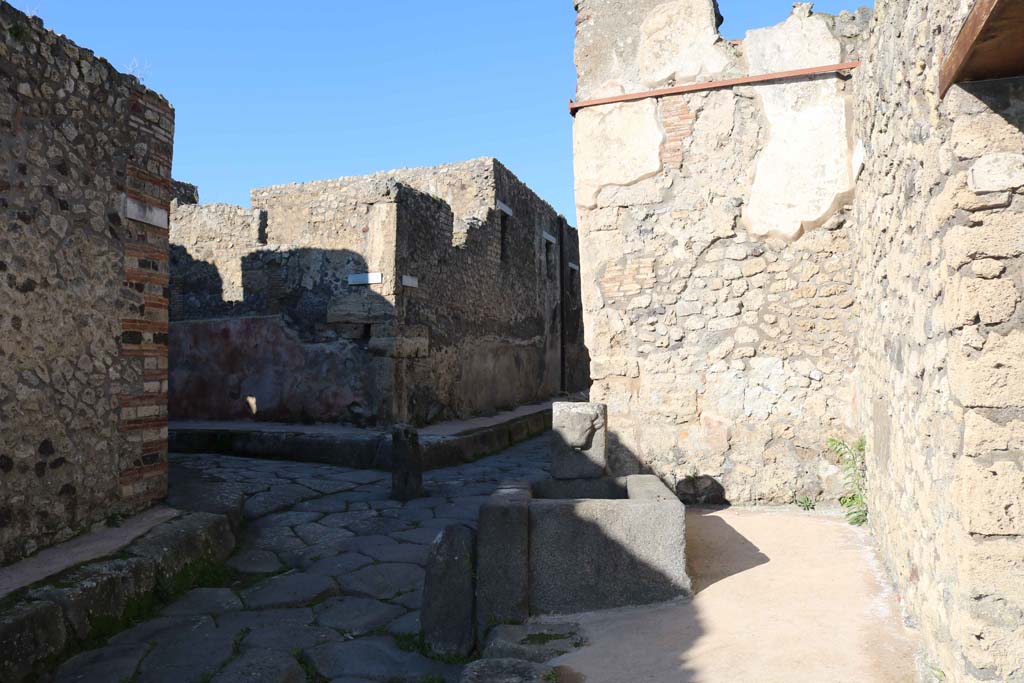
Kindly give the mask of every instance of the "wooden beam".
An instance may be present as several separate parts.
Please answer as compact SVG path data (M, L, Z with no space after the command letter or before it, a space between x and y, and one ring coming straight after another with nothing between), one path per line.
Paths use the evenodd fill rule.
M953 84L962 82L1024 75L1024 0L976 0L964 22L948 54L944 59L940 71L940 96L944 97Z

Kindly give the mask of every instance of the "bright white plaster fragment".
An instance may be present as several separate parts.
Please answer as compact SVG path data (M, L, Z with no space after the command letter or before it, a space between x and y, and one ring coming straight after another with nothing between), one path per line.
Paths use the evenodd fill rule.
M766 145L757 158L754 181L744 219L753 235L795 239L807 227L819 225L832 213L841 195L849 191L853 185L846 99L839 89L837 77L829 75L755 86L768 121L769 138ZM809 7L799 3L788 20L776 26L748 32L744 45L751 75L834 64L841 60L840 43L830 32L823 17L809 14Z

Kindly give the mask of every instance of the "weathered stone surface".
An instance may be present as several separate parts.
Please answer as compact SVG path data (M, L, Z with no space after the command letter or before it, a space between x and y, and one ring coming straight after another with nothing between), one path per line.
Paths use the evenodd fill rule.
M232 661L212 679L212 683L303 683L307 680L305 673L294 657L287 653L267 651L247 651Z
M463 670L460 683L545 683L551 679L552 669L529 661L517 659L482 659L471 663Z
M331 643L308 649L306 653L320 674L332 678L348 676L377 679L400 678L423 678L429 676L438 676L447 681L454 681L458 667L441 663L416 654L398 649L390 637L374 637L339 643Z
M246 606L251 609L259 609L272 607L301 606L338 594L338 586L331 578L318 574L291 572L270 579L243 592L241 596Z
M20 680L29 673L37 662L62 652L67 641L67 633L60 607L53 602L35 601L28 603L20 603L0 613L0 673L6 680Z
M645 85L654 88L669 82L680 83L697 80L710 80L731 65L732 60L717 30L720 22L714 1L708 0L677 0L659 5L646 18L641 27L637 58L639 77Z
M683 506L677 501L655 502L640 500L533 500L530 505L530 614L563 614L664 601L688 594L691 586L685 570L685 523Z
M460 525L446 527L432 544L426 567L421 615L424 641L433 651L446 656L465 656L472 652L476 642L475 603L475 584L474 579L476 534L471 528Z
M576 200L578 206L591 208L597 205L597 196L602 188L615 185L627 186L652 176L662 169L658 151L664 136L658 124L656 105L653 99L579 111L574 122L574 157Z
M552 476L558 479L598 478L604 475L607 458L607 409L603 404L558 402L553 405L552 462Z
M161 525L131 544L127 550L132 555L150 560L156 564L156 580L166 584L187 566L200 562L219 563L225 561L234 549L235 541L227 518L222 515L200 512L185 514Z
M361 635L379 628L391 622L404 613L404 608L367 598L346 597L326 601L317 606L315 611L318 624L356 635Z
M89 651L76 656L64 663L59 669L56 676L56 683L101 683L105 681L119 681L130 680L150 648L148 643L106 648L101 651Z
M164 616L185 616L209 614L218 614L242 609L242 604L237 595L231 590L227 588L196 588L189 591L175 602L167 607L160 613Z
M483 657L487 659L519 659L542 663L567 653L584 645L585 641L579 630L579 625L574 623L535 623L531 624L495 626L488 635L483 651Z
M421 497L423 493L423 471L424 467L422 451L417 431L408 425L397 425L392 430L392 480L391 497L396 500L406 501Z
M339 577L338 581L343 591L347 593L355 593L381 599L388 599L415 589L422 584L425 569L416 565L401 563L379 563L365 567L347 575Z
M228 567L244 573L254 574L273 573L281 569L282 565L278 557L271 551L254 549L250 550L242 550L228 559L225 563Z
M478 633L485 633L488 627L495 624L525 621L529 615L529 490L512 489L498 492L480 508L476 548L476 617Z
M1024 186L1024 154L996 153L982 156L972 165L969 176L969 185L972 190L979 193L996 192L1016 189Z

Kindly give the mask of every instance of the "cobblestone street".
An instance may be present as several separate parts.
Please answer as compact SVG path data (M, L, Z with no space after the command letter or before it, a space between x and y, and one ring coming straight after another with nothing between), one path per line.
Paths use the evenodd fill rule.
M227 564L242 575L272 575L244 588L196 588L162 610L159 616L116 635L103 647L80 654L60 668L58 682L103 683L130 681L141 683L260 682L299 683L308 679L355 683L359 681L456 681L461 667L427 658L418 652L419 611L427 550L440 529L452 523L475 523L479 506L502 480L536 480L546 476L548 461L546 437L538 437L475 463L424 474L427 496L404 504L389 499L391 477L383 472L220 456L171 456L172 468L188 468L208 479L219 479L245 488L245 524L237 551Z

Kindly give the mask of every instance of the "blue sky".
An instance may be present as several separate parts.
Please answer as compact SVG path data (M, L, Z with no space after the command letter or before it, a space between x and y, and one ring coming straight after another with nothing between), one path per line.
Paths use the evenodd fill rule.
M481 156L495 156L574 222L571 129L567 103L574 93L573 41L575 15L572 0L299 0L290 3L261 0L177 0L173 3L132 0L13 0L15 7L41 16L47 26L104 57L122 71L134 64L147 86L166 96L177 111L174 177L200 185L200 199L248 205L248 189L265 185L361 174L397 167L431 165ZM776 23L788 16L792 0L720 0L726 38L741 38L747 29ZM830 0L816 3L817 11L834 12L863 3Z

